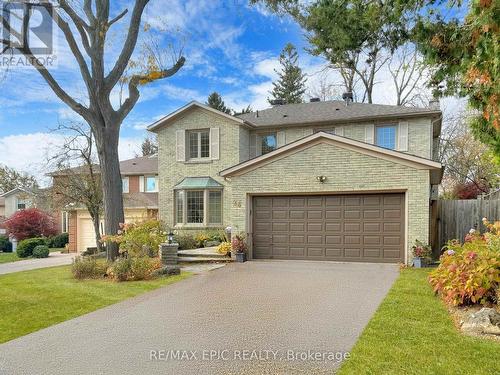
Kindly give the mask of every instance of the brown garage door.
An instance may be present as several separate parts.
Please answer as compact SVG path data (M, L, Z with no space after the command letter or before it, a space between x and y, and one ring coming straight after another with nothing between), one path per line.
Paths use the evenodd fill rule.
M253 198L253 257L259 259L296 259L373 262L399 262L404 260L404 194L391 194L302 196L261 196Z

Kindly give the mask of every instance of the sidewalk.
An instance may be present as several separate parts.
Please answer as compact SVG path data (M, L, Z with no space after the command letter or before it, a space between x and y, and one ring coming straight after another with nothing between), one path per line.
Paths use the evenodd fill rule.
M26 260L0 264L0 275L29 270L58 266L63 265L67 265L71 264L73 259L75 255L74 253L66 254L62 254L59 252L54 252L49 254L49 258L33 259L28 259Z

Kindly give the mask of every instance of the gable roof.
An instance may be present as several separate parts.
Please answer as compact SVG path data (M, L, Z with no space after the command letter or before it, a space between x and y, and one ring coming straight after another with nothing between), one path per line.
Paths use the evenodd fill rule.
M441 171L443 165L435 161L409 154L384 148L374 145L339 136L324 132L318 132L281 147L273 151L241 163L220 172L219 175L223 177L228 177L241 174L257 168L261 165L294 150L304 148L315 142L328 141L336 144L341 147L353 149L358 152L386 159L420 169L425 169Z
M15 193L20 193L31 194L29 195L33 194L33 192L23 188L17 187L13 189L4 193L0 195L1 197L5 197L11 195Z
M120 161L120 171L122 175L133 175L156 174L158 173L158 155L156 154L154 155L144 156ZM52 172L47 175L53 177L68 175L70 173L75 174L79 174L88 173L88 166L77 166L79 167L70 168L63 170ZM95 163L94 167L96 168L96 173L99 173L99 165Z
M351 103L348 105L343 101L323 101L319 102L311 102L295 104L278 105L268 109L253 112L239 115L237 117L252 124L256 127L284 126L323 123L363 121L370 121L376 119L385 119L394 118L424 116L424 115L438 117L441 115L441 111L435 109L376 104L360 103Z
M209 106L196 101L191 101L191 102L164 117L147 127L147 130L152 131L156 131L160 128L168 125L174 120L180 116L184 113L189 110L197 107L226 118L235 122L241 125L246 125L252 127L254 126L245 120L225 113L217 110Z

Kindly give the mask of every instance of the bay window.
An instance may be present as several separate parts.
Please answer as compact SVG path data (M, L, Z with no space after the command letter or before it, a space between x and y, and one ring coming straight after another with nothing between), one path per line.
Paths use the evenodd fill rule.
M222 225L222 190L211 190L207 189L201 190L191 190L175 190L175 222L179 225L205 225Z

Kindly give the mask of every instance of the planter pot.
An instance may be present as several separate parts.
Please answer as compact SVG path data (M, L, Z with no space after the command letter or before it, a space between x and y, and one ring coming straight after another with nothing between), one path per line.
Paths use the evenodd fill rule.
M416 256L413 260L413 264L415 268L421 268L425 267L425 263L423 258L417 257Z
M236 253L236 261L240 263L242 263L247 261L246 254L247 253Z

